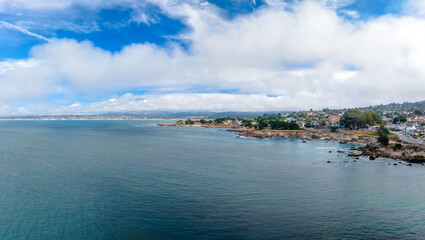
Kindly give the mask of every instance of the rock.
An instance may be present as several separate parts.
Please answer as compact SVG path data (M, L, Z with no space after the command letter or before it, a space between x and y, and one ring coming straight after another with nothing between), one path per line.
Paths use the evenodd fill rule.
M359 157L360 155L361 154L351 153L347 156L354 157Z
M305 140L301 141L304 143L307 143L307 141Z
M333 163L331 161L327 161L327 163Z
M370 156L369 157L370 160L375 160L376 158L376 156L374 155L372 155Z
M359 159L359 157L356 157L356 159Z
M397 163L392 164L395 166L397 166Z
M413 164L410 163L406 164L406 166L413 166L411 165Z
M329 151L329 153L332 153L332 151Z
M338 153L344 153L344 151L340 150L339 149Z

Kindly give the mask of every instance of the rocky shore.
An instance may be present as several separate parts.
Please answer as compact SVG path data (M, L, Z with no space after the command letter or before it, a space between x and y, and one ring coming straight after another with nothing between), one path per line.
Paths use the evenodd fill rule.
M237 129L241 127L237 125L221 124L202 124L198 122L194 122L196 123L189 125L182 123L180 123L176 122L178 123L166 124L158 124L158 126L175 127L181 127L192 126L208 128L220 128Z
M236 133L241 136L260 138L297 138L302 140L305 142L313 140L336 141L345 144L351 142L364 144L364 146L352 148L348 155L357 158L361 156L369 157L370 160L374 160L381 157L404 161L410 163L425 163L425 148L423 147L400 144L396 141L391 141L389 146L384 146L377 142L376 138L372 132L356 132L352 131L342 132L333 132L317 130L271 130L267 129L263 130L257 130L250 128L242 128L236 125L218 124L193 124L192 126L196 126L210 128L227 128L227 131ZM177 123L172 124L159 124L159 126L172 126L177 127L188 126L188 125Z
M383 146L379 144L367 144L354 150L362 151L360 155L369 157L372 161L373 160L379 157L392 159L396 160L400 160L411 163L416 163L425 164L425 148L415 146L403 145L400 149L396 149L392 146Z
M370 160L374 160L377 158L388 158L396 160L401 160L410 163L425 163L425 148L417 146L404 145L399 143L397 147L395 147L398 142L393 142L388 146L384 146L378 142L371 132L356 132L348 131L350 132L333 133L325 131L305 130L288 131L270 130L237 129L230 129L226 131L235 132L243 136L261 138L271 138L275 137L288 138L298 138L306 141L315 139L329 141L337 141L343 144L350 142L361 143L365 145L363 146L355 148L351 148L351 152L348 153L349 156L359 158L357 157L364 156L369 157Z
M240 129L230 129L226 131L235 132L240 135L249 137L264 138L297 138L308 141L309 140L314 140L314 139L330 141L338 141L341 143L355 142L362 143L366 144L372 142L376 142L376 139L370 135L370 132L334 132L315 130L268 130Z

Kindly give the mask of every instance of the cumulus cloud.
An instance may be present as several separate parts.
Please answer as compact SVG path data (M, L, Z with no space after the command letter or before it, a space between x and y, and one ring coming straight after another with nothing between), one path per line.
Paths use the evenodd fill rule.
M124 111L156 110L169 110L192 111L200 110L211 111L240 111L240 109L245 109L245 111L259 111L284 110L279 106L292 100L288 98L280 96L276 97L271 97L266 95L256 94L243 95L233 94L211 93L212 94L192 93L157 95L136 95L129 93L122 96L103 101L86 104L76 103L56 109L55 111L59 113L76 114L84 114L97 112ZM258 104L259 101L263 104Z
M189 50L182 49L179 45L172 42L164 48L151 44L135 44L125 47L122 51L113 53L97 48L87 41L79 42L67 39L54 39L47 43L34 48L29 59L25 61L7 61L0 64L0 103L9 106L18 99L40 99L51 94L62 94L68 96L84 95L104 99L90 104L75 103L70 96L68 107L54 108L64 112L146 110L211 110L216 111L237 110L246 111L303 109L329 107L348 107L402 101L423 100L425 72L423 65L425 61L425 19L409 16L384 16L366 21L348 21L338 15L335 9L317 1L303 1L291 10L272 6L260 8L252 14L240 16L232 20L222 18L213 5L179 4L164 0L157 3L170 15L182 18L192 30L176 37L191 41ZM149 89L149 94L116 96L116 92L131 92L135 90ZM231 94L222 94L229 90Z

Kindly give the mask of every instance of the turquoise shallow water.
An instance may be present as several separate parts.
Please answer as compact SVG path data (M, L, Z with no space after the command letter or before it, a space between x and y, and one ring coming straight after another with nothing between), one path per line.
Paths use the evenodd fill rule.
M234 134L216 130L192 127L177 128L156 126L157 121L6 121L0 123L0 239L369 239L422 239L425 235L425 166L388 165L393 160L379 159L373 162L363 158L357 161L335 151L351 146L319 141L304 143L298 140L237 138Z

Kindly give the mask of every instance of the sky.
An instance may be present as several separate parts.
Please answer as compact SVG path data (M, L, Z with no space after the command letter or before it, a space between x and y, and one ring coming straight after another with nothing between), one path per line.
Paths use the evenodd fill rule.
M168 0L0 0L0 112L1 116L60 114L86 114L112 112L145 111L280 111L356 107L399 102L425 100L425 0Z

